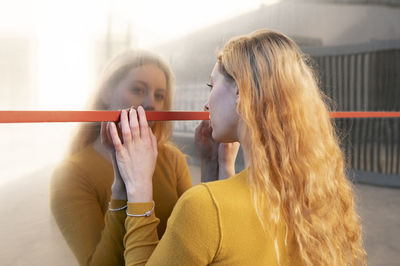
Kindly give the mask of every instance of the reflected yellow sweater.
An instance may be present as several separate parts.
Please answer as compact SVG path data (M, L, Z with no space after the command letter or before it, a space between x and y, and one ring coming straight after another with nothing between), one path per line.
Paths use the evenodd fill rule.
M158 242L156 227L159 221L156 213L148 217L127 217L125 223L126 233L124 240L126 265L236 265L278 265L278 259L281 265L300 265L292 235L289 230L286 238L285 224L281 221L277 225L276 243L271 235L264 233L255 211L249 185L247 181L248 175L246 169L240 173L228 179L199 185L189 190L179 199L169 219L166 231L162 239ZM148 203L128 203L128 212L134 214L142 214L152 207L152 201ZM288 242L285 246L285 237Z
M108 205L111 195L111 186L113 182L113 171L112 164L95 151L91 145L70 157L57 167L52 178L50 192L51 210L64 237L81 265L124 265L123 250L123 238L125 234L124 222L126 217L125 210L117 212L108 212ZM156 204L155 211L160 220L157 230L160 238L165 230L167 221L176 202L183 192L192 186L189 172L185 156L175 147L168 145L159 148L159 153L153 178L153 190L154 200ZM117 208L125 205L127 201L117 200L111 200L111 208Z

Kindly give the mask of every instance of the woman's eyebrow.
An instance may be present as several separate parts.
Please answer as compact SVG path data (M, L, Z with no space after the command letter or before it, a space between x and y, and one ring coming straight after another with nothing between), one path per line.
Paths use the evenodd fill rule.
M139 80L133 80L134 83L140 83L142 85L147 87L147 83L143 81Z

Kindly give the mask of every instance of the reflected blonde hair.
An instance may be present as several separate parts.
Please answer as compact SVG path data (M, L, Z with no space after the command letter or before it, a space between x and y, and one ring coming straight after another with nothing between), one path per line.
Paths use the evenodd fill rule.
M150 52L142 50L135 50L133 51L127 51L117 56L109 62L104 69L99 82L98 88L90 99L91 100L88 106L89 110L108 110L109 106L104 102L102 97L108 90L114 90L120 81L134 68L149 64L153 64L160 68L164 73L167 81L166 94L165 96L163 110L170 110L171 108L174 90L174 77L170 67L162 58ZM80 126L71 143L69 154L74 154L95 141L99 135L101 126L101 123L87 123ZM152 127L153 132L157 139L159 145L170 144L169 142L172 134L172 126L171 122L165 121L156 121Z
M327 104L323 101L325 97L319 89L313 72L309 65L308 59L291 39L280 33L268 30L261 30L232 39L227 43L218 57L220 71L228 78L235 81L239 89L239 99L237 110L243 122L243 135L250 154L249 181L257 214L265 230L276 238L276 231L267 227L267 223L277 224L282 218L288 228L292 231L299 255L305 265L352 265L365 264L366 255L362 242L360 219L355 211L353 190L345 174L344 159L333 127L330 120Z

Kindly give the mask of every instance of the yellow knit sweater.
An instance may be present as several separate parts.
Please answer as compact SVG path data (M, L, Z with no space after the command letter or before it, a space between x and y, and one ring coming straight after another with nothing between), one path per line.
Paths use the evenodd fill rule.
M124 222L126 217L125 210L116 212L107 211L111 195L111 186L113 182L113 171L112 164L95 151L91 145L70 157L57 167L53 175L50 189L51 201L51 210L64 237L81 265L124 265L123 249L123 238L125 234ZM165 230L167 221L176 202L183 192L192 186L189 172L185 156L176 148L170 145L159 147L159 153L153 179L153 196L156 204L155 212L160 221L159 225L154 228L161 238ZM126 205L126 201L118 200L111 200L111 208L117 208Z
M149 217L127 217L125 222L126 234L124 240L126 265L253 265L278 265L278 259L281 265L299 265L295 246L292 235L289 230L286 238L286 225L281 221L277 224L276 238L264 233L253 206L253 201L247 180L248 176L247 169L240 173L228 179L199 185L189 190L179 199L169 219L166 231L162 239L158 242L156 227L159 221L157 214L153 214ZM128 212L134 214L141 214L152 208L152 201L148 203L128 203Z

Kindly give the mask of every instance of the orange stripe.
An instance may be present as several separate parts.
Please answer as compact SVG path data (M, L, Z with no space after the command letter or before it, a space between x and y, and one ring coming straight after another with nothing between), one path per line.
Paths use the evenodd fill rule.
M120 111L0 111L0 123L23 123L46 122L89 122L112 121L119 121ZM209 112L174 111L146 111L146 114L148 121L188 120L209 120ZM400 112L330 112L330 118L391 118L400 117Z
M89 122L112 121L119 121L121 111L0 111L0 123L23 123L46 122ZM157 121L180 120L209 120L209 112L194 112L184 111L180 112L168 111L146 111L146 116L148 121Z
M391 118L400 117L400 112L331 112L330 115L331 118Z

